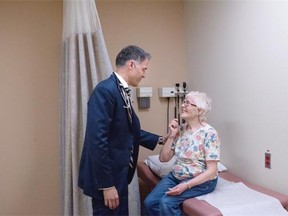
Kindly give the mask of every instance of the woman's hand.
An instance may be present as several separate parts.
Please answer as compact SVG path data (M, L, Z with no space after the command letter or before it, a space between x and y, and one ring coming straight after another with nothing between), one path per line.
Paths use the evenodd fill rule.
M178 121L177 119L173 119L169 124L168 126L169 130L169 137L171 137L175 138L178 134L179 130L179 126Z
M178 123L177 119L173 119L168 125L169 129L169 131L166 137L164 137L165 141L164 145L163 146L160 151L159 158L160 161L162 162L166 162L170 160L173 156L175 153L173 148L172 150L172 146L176 139L177 139L178 129Z
M174 196L182 194L185 190L189 189L189 187L188 183L184 182L182 183L181 183L172 188L169 188L169 191L166 192L166 195L169 195Z

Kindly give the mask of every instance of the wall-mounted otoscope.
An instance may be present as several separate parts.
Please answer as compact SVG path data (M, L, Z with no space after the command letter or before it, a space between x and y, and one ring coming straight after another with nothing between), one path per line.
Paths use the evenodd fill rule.
M186 82L183 82L183 97L185 100L186 93L187 89L186 91Z
M187 92L186 87L186 82L183 82L183 87L182 85L183 89L183 96L182 100L183 100L185 99L186 93ZM185 122L184 118L183 120L182 118L182 124L186 123ZM183 102L184 101L182 101L182 102Z
M175 85L176 92L175 93L176 98L175 96L175 106L176 114L175 118L179 119L178 120L178 124L180 125L181 124L180 115L180 88L179 90L180 85L181 84L177 83Z

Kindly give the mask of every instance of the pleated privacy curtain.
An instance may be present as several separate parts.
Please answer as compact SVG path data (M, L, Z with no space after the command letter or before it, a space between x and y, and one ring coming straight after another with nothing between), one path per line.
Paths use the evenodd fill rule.
M92 211L90 198L82 194L77 185L79 162L81 155L86 123L87 105L90 94L97 83L112 73L112 68L103 36L99 20L95 3L93 0L63 0L63 28L62 51L61 92L61 154L63 210L64 215L92 215Z
M61 83L61 96L60 100L61 104L61 138L60 142L61 146L62 199L63 215L92 215L91 199L83 194L77 185L79 164L83 143L86 126L87 108L87 103L91 92L98 82L108 77L113 71L105 43L96 7L95 0L63 0L63 25ZM129 186L129 209L130 215L140 215L140 201L137 174Z

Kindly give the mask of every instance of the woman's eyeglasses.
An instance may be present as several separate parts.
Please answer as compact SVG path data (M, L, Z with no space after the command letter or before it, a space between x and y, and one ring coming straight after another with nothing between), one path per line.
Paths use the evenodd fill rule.
M196 105L191 103L190 101L185 99L186 100L183 100L182 104L186 107L190 105L196 107L198 107Z

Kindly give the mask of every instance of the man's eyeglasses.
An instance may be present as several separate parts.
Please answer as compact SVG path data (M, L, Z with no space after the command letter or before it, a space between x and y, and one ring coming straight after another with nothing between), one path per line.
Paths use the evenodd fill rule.
M186 107L189 105L196 107L198 107L196 105L191 103L190 101L185 99L186 100L183 100L182 104Z

